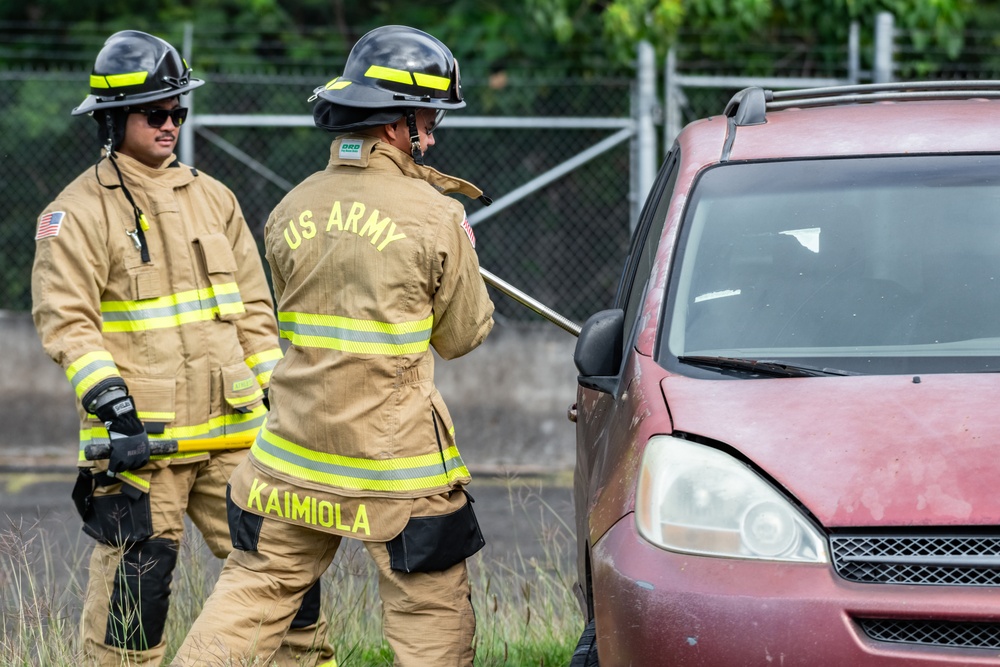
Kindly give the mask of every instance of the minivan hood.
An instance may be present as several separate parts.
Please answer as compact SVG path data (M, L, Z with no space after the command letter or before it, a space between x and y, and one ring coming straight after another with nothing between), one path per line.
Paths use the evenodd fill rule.
M739 451L809 509L825 527L951 526L997 525L1000 520L1000 374L873 376L736 380L709 380L670 375L660 383L676 430L713 439Z

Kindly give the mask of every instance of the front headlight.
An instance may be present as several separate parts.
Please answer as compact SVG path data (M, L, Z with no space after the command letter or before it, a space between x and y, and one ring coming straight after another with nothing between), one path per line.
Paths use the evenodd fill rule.
M788 500L745 464L718 450L668 436L654 436L648 443L643 457L636 498L636 518L640 534L653 544L674 551L715 556L802 562L828 562L825 539Z

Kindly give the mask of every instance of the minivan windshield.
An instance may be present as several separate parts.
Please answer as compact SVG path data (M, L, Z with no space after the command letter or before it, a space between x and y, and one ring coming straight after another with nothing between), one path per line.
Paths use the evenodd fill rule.
M663 364L682 373L736 375L753 376L753 360L814 369L837 369L830 375L911 373L994 372L1000 369L1000 156L988 155L879 157L726 164L707 170L696 183L686 212L670 281L658 355Z

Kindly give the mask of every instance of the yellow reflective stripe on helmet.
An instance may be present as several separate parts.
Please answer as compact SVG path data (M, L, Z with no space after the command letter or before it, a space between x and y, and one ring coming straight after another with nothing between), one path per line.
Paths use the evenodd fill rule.
M401 70L377 65L373 65L366 71L365 76L371 78L390 81L407 84L414 84L413 79L409 71Z
M266 419L267 411L263 405L259 405L248 412L222 415L214 418L205 423L178 427L165 427L164 432L150 436L150 441L165 439L181 440L194 438L203 439L242 435L249 437L257 432ZM90 428L81 428L80 435L79 462L86 462L85 447L91 444L109 444L107 429L102 425L93 424ZM185 452L174 454L152 456L153 459L170 459L197 456L206 452ZM140 419L151 413L139 412Z
M81 399L94 385L106 378L120 376L119 371L110 353L103 350L85 354L73 362L66 370L66 375L74 389L77 397Z
M145 71L140 72L104 75L98 75L92 74L90 78L90 84L92 88L114 88L139 85L145 82L149 73Z
M449 78L417 72L415 71L413 75L418 86L430 88L438 90L447 90L452 82Z
M245 359L247 365L255 375L258 384L262 386L268 383L273 369L281 359L283 355L280 348L274 348L250 356Z
M332 80L325 85L325 89L330 90L340 90L349 86L352 82L348 80L342 80L341 81L339 77Z
M126 332L175 327L188 323L213 319L216 314L230 314L246 312L236 283L226 283L205 288L183 292L168 296L138 301L102 301L101 306L104 332Z
M352 490L400 492L428 490L451 485L455 480L471 476L456 447L452 446L443 451L424 455L386 459L369 459L317 452L291 442L269 431L264 425L250 450L259 461L277 471L301 480Z
M451 79L444 77L418 72L411 73L407 71L376 65L371 65L365 74L366 77L406 84L415 84L419 86L439 90L448 90L451 84ZM327 89L337 89L330 86L337 81L336 79L327 84Z
M339 316L288 312L278 312L280 335L298 346L331 349L360 354L392 355L422 353L428 350L433 326L433 314L421 320L399 323L390 323L371 320L361 320Z

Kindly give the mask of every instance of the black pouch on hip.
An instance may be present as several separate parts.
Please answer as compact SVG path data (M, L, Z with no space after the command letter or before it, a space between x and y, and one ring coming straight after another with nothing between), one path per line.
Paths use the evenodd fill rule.
M129 545L147 540L152 534L152 522L149 495L104 473L93 474L89 469L81 469L71 494L74 504L84 522L83 531L92 538L111 546ZM119 483L121 488L120 492L107 495L94 496L95 489Z
M401 533L386 543L390 559L391 570L410 573L419 572L436 572L446 570L478 552L486 544L472 507L474 499L463 489L468 501L464 506L449 514L427 517L411 517Z

